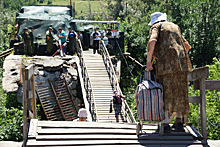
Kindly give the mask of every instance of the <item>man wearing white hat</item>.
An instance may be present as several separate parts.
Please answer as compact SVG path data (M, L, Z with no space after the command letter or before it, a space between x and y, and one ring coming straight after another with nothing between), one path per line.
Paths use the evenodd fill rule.
M171 129L169 123L172 118L171 116L176 112L176 120L172 128L176 131L184 131L182 119L182 116L188 115L189 111L188 90L187 74L191 69L191 63L188 56L188 52L191 47L182 35L179 27L175 24L167 21L167 17L166 13L156 12L151 15L151 22L148 24L151 25L150 34L150 39L148 43L147 64L147 70L153 70L152 63L151 61L154 56L157 60L156 61L155 68L157 79L157 81L163 85L164 91L164 109L165 111L164 130L165 133L170 133Z

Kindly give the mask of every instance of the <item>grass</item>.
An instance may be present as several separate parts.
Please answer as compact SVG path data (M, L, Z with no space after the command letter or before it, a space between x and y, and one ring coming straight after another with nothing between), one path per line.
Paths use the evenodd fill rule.
M79 18L84 16L89 15L89 1L73 0L72 1L72 3L75 2L76 14L75 18ZM107 4L102 0L103 1L99 0L96 0L98 1L90 1L91 8L91 12L93 13L97 13L100 14L104 12L106 12L106 10L104 6ZM52 4L50 5L70 5L70 0L52 0ZM44 3L39 3L39 2L36 4L41 5L47 5L48 1L46 0L44 0Z

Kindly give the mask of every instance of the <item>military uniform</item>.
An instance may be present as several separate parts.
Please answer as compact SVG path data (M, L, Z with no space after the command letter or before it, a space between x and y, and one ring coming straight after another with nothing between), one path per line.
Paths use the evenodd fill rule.
M75 31L71 30L71 33L70 31L68 35L69 45L69 52L72 56L73 55L75 54L76 42L76 35Z
M23 32L22 35L23 40L24 44L24 53L25 55L29 55L29 53L32 49L31 48L31 38L29 32L25 32L27 33Z
M49 29L46 33L46 37L47 49L48 55L52 55L53 45L53 36L51 31L50 33ZM48 38L49 36L49 40Z
M34 43L33 45L34 38L33 33L30 29L29 32L31 43L31 48L29 52L30 55L33 55L34 53Z

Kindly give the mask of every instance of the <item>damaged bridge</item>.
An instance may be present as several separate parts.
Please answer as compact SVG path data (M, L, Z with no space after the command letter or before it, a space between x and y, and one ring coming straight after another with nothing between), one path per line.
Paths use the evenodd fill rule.
M188 146L197 147L207 145L205 97L205 89L216 89L213 86L209 87L209 81L204 81L208 76L208 67L198 68L188 75L188 80L192 81L196 84L195 89L200 89L200 96L194 97L189 97L189 103L199 103L201 111L201 124L202 132L200 133L191 125L187 123L187 118L185 121L186 125L184 128L186 132L173 132L170 134L163 134L162 136L157 133L157 124L144 124L142 133L137 136L136 121L125 99L123 100L122 109L122 113L120 117L120 123L115 123L114 112L109 114L109 108L110 100L112 97L113 90L117 90L121 95L122 93L119 84L119 79L115 72L111 59L103 42L101 42L101 54L92 54L91 50L84 51L79 41L80 47L78 51L78 57L74 57L74 67L71 61L71 59L65 60L65 66L60 67L69 71L74 68L77 69L78 75L78 79L80 82L83 104L88 113L88 120L91 122L77 122L72 120L77 119L77 114L80 103L74 99L73 93L69 83L72 80L67 80L65 76L54 80L51 79L46 81L35 83L35 78L36 78L33 65L20 69L20 73L14 74L17 76L22 75L22 81L24 94L23 97L23 103L24 111L23 116L24 124L23 128L24 146L165 146L174 146L183 147ZM45 114L47 120L40 120L36 119L36 101L35 94L38 96ZM28 131L28 120L30 120L30 126ZM73 57L65 57L69 59ZM44 84L48 85L43 87ZM49 77L54 77L50 75Z

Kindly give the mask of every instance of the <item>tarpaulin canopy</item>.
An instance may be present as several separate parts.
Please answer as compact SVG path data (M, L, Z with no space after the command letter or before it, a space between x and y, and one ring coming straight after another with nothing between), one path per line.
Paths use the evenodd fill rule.
M46 32L50 26L53 28L54 35L58 33L58 28L61 27L67 33L68 33L68 29L70 26L74 30L80 29L80 31L83 30L80 26L76 26L75 23L71 23L71 19L72 21L73 19L70 15L70 10L71 9L66 6L26 6L22 7L20 12L18 16L17 17L17 21L19 25L19 30L18 35L21 35L25 27L32 27L35 29L33 33L34 35L34 39L35 43L38 39L42 39L45 40L46 36Z

